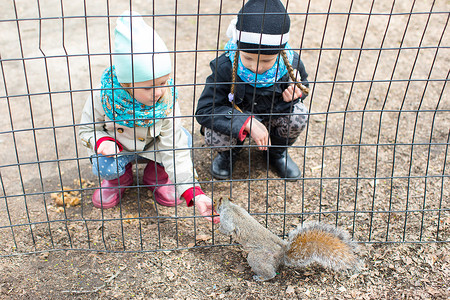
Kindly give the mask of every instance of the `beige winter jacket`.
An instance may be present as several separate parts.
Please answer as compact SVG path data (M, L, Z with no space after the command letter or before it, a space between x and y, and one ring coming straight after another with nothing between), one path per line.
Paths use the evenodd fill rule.
M120 154L127 154L131 152L137 151L140 156L153 160L163 165L172 182L176 184L178 195L181 195L187 190L195 185L199 186L196 180L196 175L191 157L190 150L188 146L188 139L181 127L180 118L175 118L181 114L177 103L174 105L175 117L174 119L171 114L168 118L156 122L154 126L148 127L135 127L131 128L112 122L106 115L102 107L101 98L100 87L97 87L92 96L88 97L83 110L81 120L81 125L79 129L79 135L84 146L88 148L89 155L95 154L95 149L96 141L104 137L109 137L113 138L123 146L123 150Z

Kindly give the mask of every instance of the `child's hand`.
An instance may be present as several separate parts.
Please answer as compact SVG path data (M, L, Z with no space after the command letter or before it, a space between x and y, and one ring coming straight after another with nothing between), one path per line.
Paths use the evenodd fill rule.
M270 147L270 143L269 134L266 127L259 121L254 118L253 119L249 121L246 125L245 130L246 131L251 134L251 136L256 143L256 144L261 147L258 147L259 150L267 150L267 146L269 145Z
M97 149L97 153L100 154L102 154L106 156L112 156L120 152L119 148L115 142L114 141L106 140L102 142L101 142Z
M205 219L216 224L220 222L220 218L214 208L213 205L211 198L203 194L196 196L194 202L200 214L205 217ZM216 215L212 219L211 215Z
M283 91L282 95L285 102L290 102L299 98L302 96L302 92L301 92L300 88L299 88L293 84L291 84L290 86Z

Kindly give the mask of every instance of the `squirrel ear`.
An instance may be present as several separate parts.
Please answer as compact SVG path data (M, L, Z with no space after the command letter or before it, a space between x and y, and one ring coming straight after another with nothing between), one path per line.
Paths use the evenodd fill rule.
M219 207L222 206L228 206L231 200L229 197L225 198L223 198L221 197L219 201Z
M221 206L222 202L222 197L220 197L219 200L214 200L213 202L213 206L216 211L217 211L220 206Z

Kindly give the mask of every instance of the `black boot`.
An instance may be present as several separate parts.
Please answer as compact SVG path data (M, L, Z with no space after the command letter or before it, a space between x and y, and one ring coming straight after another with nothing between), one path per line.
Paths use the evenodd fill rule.
M269 160L269 164L274 168L278 176L287 180L291 181L295 181L301 178L301 172L297 165L291 158L288 153L287 146L292 145L295 141L295 139L288 139L279 137L271 136L271 142L272 144L269 148L269 152L268 156Z
M227 179L231 178L233 170L233 165L237 154L235 150L227 150L229 151L218 152L218 154L214 159L211 165L211 173L215 178L222 179Z

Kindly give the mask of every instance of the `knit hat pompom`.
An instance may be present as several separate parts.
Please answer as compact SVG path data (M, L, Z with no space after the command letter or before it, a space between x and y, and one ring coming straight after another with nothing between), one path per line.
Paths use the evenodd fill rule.
M239 49L246 52L255 53L261 50L261 54L276 54L284 48L289 38L290 22L290 18L284 6L280 0L249 0L240 10L236 19L232 21L227 31L227 35L232 39L236 41Z
M171 72L171 59L166 46L164 42L152 27L147 25L139 13L131 11L124 11L118 19L115 30L115 45L113 58L117 77L120 83L142 82L165 76Z

